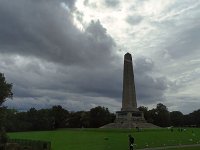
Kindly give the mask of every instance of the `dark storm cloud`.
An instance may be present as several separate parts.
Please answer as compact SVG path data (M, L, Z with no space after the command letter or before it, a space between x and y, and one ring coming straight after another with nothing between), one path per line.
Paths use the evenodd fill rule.
M2 62L8 61L13 63L7 64L4 63L0 64L1 72L7 73L6 74L7 79L14 84L13 90L15 97L19 97L24 98L24 97L39 98L44 96L48 96L52 98L57 99L62 101L67 99L66 94L68 93L81 94L82 96L103 97L107 97L114 98L121 97L122 73L122 68L117 67L113 65L114 66L109 65L102 67L91 68L79 66L65 66L57 64L54 64L36 59L31 59L27 62L21 62L18 66L17 64L18 60L12 60L12 58L5 57L6 59L0 58Z
M138 101L145 104L156 103L157 101L161 101L165 100L164 93L168 86L168 82L166 78L161 76L162 77L157 77L154 75L152 75L155 69L156 69L152 60L142 57L135 60L135 66L134 68L135 76L136 92Z
M105 63L107 59L108 61L112 55L112 49L115 44L112 38L106 33L106 29L103 27L99 21L95 22L93 21L87 28L85 32L82 32L75 27L73 23L72 12L71 10L65 9L61 5L60 1L45 1L19 0L21 1L13 2L7 1L1 2L0 9L0 18L1 22L0 31L0 46L1 44L0 53L14 53L26 56L30 56L39 57L46 60L71 65L69 64L82 65L90 65ZM65 4L70 9L74 4L70 1ZM93 63L89 62L93 61Z
M70 110L77 110L85 106L89 107L90 103L96 103L97 105L101 105L109 107L108 102L104 100L98 100L98 97L103 97L112 98L121 103L122 85L123 64L122 63L117 66L108 67L104 66L104 68L93 68L93 69L76 66L72 66L68 67L62 65L62 66L42 61L42 66L40 61L32 59L33 60L19 67L15 64L18 60L11 61L10 65L6 63L5 67L1 63L0 67L6 69L2 72L6 72L8 79L14 83L14 93L17 100L9 101L9 106L18 106L19 99L24 99L23 103L27 103L30 105L22 104L24 105L23 109L28 109L32 107L40 108L47 105L48 102L48 108L54 104L61 104L65 105ZM161 77L157 78L153 78L151 74L155 68L154 64L151 60L144 58L137 58L135 61L135 66L134 66L136 89L138 102L141 104L152 103L158 101L163 100L163 95L167 87L167 83L165 78ZM73 104L67 101L73 101L73 100L78 101L82 104ZM37 100L42 106L36 106ZM83 97L76 97L77 94ZM30 101L25 102L27 98ZM0 59L4 62L5 59ZM75 97L71 96L68 95L75 95ZM49 99L49 102L45 101ZM19 109L22 109L21 105ZM82 98L87 97L89 98Z
M104 96L114 98L121 97L122 87L122 67L117 68L113 66L112 68L106 67L105 67L101 69L94 69L91 71L90 71L86 69L80 69L75 73L70 81L71 85L79 85L75 87L74 87L73 91L77 91L78 93L82 93L86 95L97 96ZM74 77L77 80L73 80ZM81 76L78 74L82 74L82 76Z
M120 3L120 1L118 0L105 0L105 4L109 7L117 7Z

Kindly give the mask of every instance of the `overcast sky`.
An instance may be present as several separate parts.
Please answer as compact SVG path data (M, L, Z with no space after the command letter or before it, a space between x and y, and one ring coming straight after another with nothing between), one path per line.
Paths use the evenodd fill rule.
M0 0L0 72L4 73L8 82L13 83L13 90L14 96L13 100L8 100L3 104L11 108L15 108L19 110L26 110L34 107L38 109L43 108L48 108L54 105L60 105L70 111L88 110L96 106L103 106L114 112L121 110L123 63L124 54L127 52L132 53L135 78L137 100L138 106L145 106L150 109L154 107L159 103L166 105L170 111L178 110L186 114L198 109L200 109L200 39L200 0L80 0Z

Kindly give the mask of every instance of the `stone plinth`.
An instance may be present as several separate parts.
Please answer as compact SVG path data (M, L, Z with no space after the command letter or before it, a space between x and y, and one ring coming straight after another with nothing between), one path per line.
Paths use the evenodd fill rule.
M123 123L124 122L146 122L143 115L143 112L137 111L120 111L116 112L116 118L115 122Z
M114 128L118 129L116 128L121 128L130 129L138 127L141 128L161 128L157 126L150 123L142 122L127 122L119 123L113 122L115 123L111 123L101 127L99 128L105 128L109 129L110 128Z

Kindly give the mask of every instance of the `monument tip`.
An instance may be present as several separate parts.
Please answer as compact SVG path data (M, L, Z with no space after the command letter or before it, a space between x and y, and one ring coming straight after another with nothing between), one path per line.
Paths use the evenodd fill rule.
M131 60L132 62L132 57L130 53L127 52L124 56L124 59L127 60Z
M131 55L128 51L125 55Z

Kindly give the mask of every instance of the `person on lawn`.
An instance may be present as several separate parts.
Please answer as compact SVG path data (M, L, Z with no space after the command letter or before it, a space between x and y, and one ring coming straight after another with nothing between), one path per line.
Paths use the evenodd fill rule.
M129 146L130 150L133 150L134 139L130 134L129 136Z

